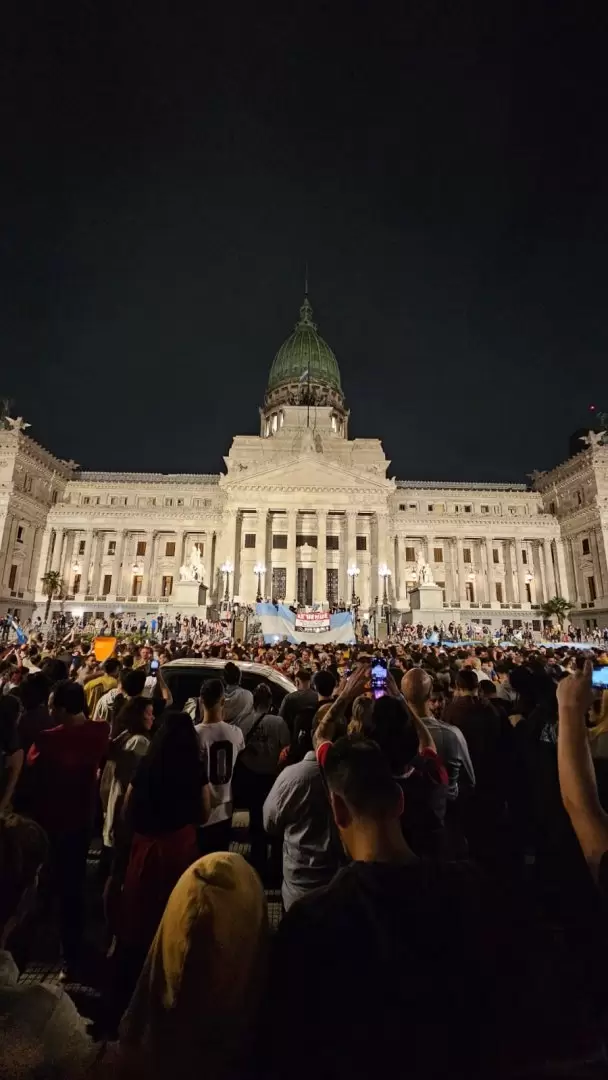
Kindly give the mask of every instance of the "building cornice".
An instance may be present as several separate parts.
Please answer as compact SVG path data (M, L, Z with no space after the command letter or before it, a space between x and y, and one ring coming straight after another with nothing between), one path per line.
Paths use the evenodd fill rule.
M460 494L464 491L502 492L525 493L529 495L536 494L524 484L470 482L462 481L448 481L444 482L416 480L396 480L396 486L398 490L404 489L421 490L444 491L448 494L451 492Z
M116 484L120 483L167 484L195 485L199 484L208 485L218 485L221 474L172 474L150 473L112 472L103 472L83 471L73 475L72 482L77 483L109 483Z

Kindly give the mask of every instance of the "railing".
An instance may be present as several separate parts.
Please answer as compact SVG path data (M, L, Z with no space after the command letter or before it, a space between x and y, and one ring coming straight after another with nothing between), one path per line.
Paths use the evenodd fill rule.
M84 597L84 601L87 602L92 602L95 600L95 596L92 594L86 594Z
M479 609L480 605L479 602L470 601L470 605L469 605L471 609Z
M138 602L142 599L139 595L135 595L133 596L129 596L128 598L128 602L130 603L134 603Z
M117 595L116 598L116 602L126 602L126 596Z
M491 609L493 605L489 602L483 602L481 605L482 608L487 609Z

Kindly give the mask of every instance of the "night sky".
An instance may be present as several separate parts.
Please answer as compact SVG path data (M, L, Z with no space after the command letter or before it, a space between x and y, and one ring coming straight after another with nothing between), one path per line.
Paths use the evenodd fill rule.
M217 4L79 3L16 4L3 12L0 67L3 150L0 174L0 396L12 398L38 442L88 468L218 472L233 435L259 432L258 412L272 358L298 316L306 260L310 265L310 297L321 332L337 354L351 415L350 436L380 437L398 478L523 481L527 472L565 460L569 433L587 422L590 402L608 409L608 73L608 24L597 3L412 2L390 5L350 3Z

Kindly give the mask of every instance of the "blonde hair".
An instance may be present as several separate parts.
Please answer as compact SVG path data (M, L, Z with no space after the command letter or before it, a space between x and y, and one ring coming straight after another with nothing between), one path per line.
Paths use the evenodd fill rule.
M594 739L608 730L608 690L604 690L602 694L598 721L589 730L589 738Z
M352 705L351 719L348 726L347 733L349 736L356 735L369 736L373 728L372 714L374 703L372 699L363 694L357 697Z

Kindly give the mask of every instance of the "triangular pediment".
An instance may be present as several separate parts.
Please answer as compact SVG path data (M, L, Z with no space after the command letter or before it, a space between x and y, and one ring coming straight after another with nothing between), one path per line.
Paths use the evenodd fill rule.
M246 468L221 478L219 483L227 492L264 490L331 491L346 491L385 494L394 487L394 481L387 479L380 470L354 469L324 459L322 455L311 453L291 458L279 465Z

